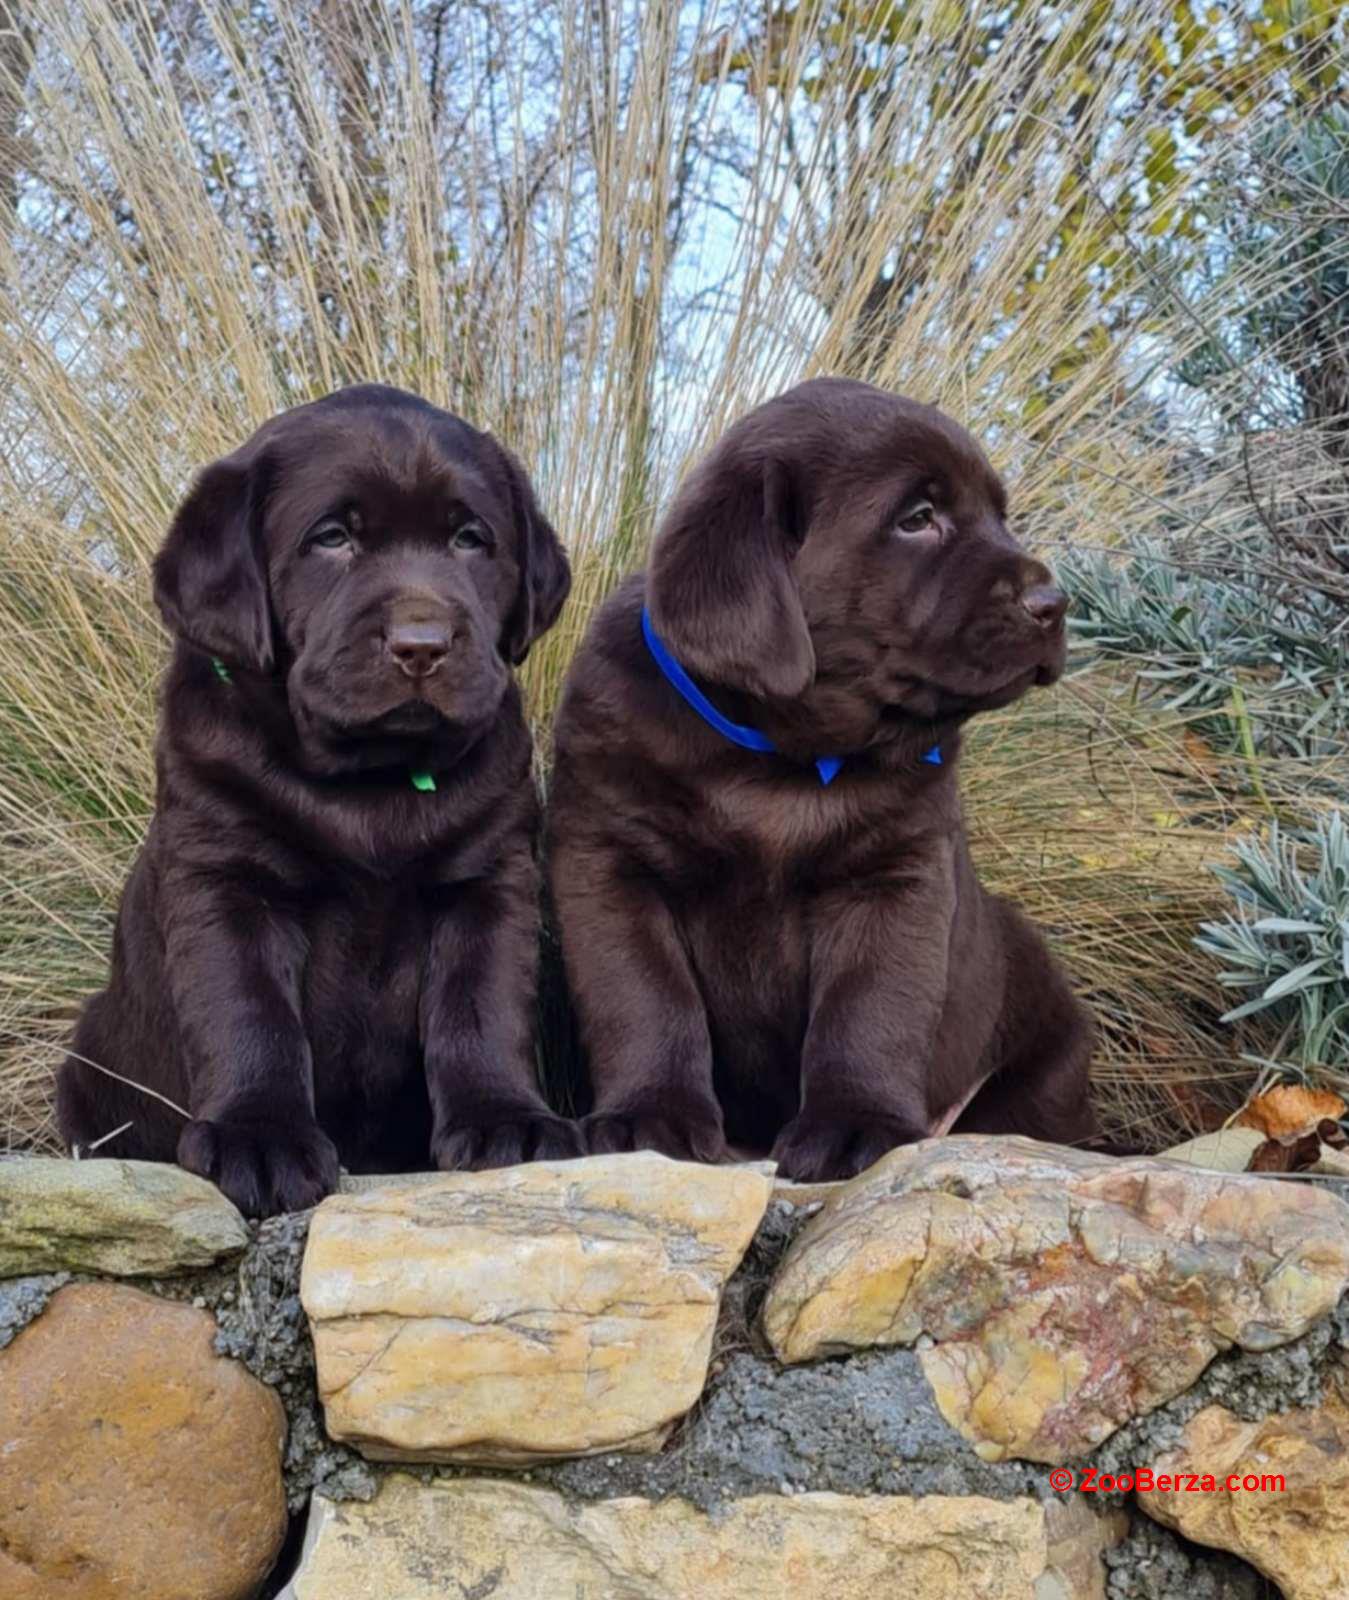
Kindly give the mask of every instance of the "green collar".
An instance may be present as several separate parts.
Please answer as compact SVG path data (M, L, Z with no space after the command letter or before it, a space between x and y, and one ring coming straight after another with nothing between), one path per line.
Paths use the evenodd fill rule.
M437 787L434 775L428 770L409 769L409 777L411 785L415 790L424 793L436 792ZM218 678L228 685L232 680L232 676L226 664L218 658L211 657L211 665Z

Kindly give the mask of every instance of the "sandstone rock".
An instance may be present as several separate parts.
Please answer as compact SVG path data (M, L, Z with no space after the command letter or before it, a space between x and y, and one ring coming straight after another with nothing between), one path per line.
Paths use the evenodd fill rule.
M467 1479L423 1484L395 1474L369 1505L315 1499L302 1564L283 1600L366 1600L375 1594L405 1600L441 1600L447 1594L489 1596L495 1600L776 1600L789 1596L860 1600L902 1594L905 1600L1041 1600L1035 1583L1046 1565L1043 1513L1032 1499L850 1497L824 1493L756 1497L732 1503L720 1517L711 1517L676 1498L655 1503L638 1497L573 1505L551 1491L512 1482Z
M1122 1510L1110 1510L1102 1514L1091 1507L1087 1495L1072 1493L1061 1499L1048 1501L1044 1506L1047 1547L1045 1572L1037 1579L1036 1600L1107 1600L1103 1553L1123 1541L1129 1529L1129 1516Z
M816 1206L829 1199L846 1185L841 1181L799 1182L777 1178L774 1183L773 1194L774 1201L782 1201L797 1209L810 1206Z
M78 1161L46 1157L0 1158L0 1278L65 1270L119 1275L161 1275L207 1264L246 1247L247 1230L239 1211L212 1184L173 1165L152 1162L90 1159Z
M214 1319L207 1313L117 1284L81 1284L61 1288L44 1312L0 1356L0 1593L10 1600L249 1600L276 1558L287 1526L281 1466L286 1421L278 1398L239 1365L213 1354Z
M1274 1580L1286 1600L1345 1600L1349 1595L1349 1405L1332 1389L1320 1408L1288 1412L1259 1422L1243 1421L1219 1405L1205 1408L1187 1425L1179 1448L1154 1464L1156 1474L1195 1474L1202 1486L1206 1476L1224 1486L1213 1493L1187 1487L1139 1491L1137 1500L1151 1516L1195 1542L1233 1552ZM1255 1480L1281 1476L1286 1487L1255 1486ZM1231 1475L1252 1485L1231 1492L1225 1487Z
M368 1173L352 1174L344 1170L339 1174L338 1192L345 1194L357 1194L386 1189L423 1187L439 1182L443 1174L436 1170L424 1170L391 1174L380 1174Z
M329 1197L314 1214L301 1279L301 1297L311 1322L328 1432L376 1459L469 1461L506 1464L604 1451L657 1448L670 1424L696 1401L704 1385L722 1285L739 1262L766 1208L772 1179L754 1169L702 1166L639 1153L442 1176L435 1184Z
M338 1189L341 1194L360 1194L376 1190L433 1185L441 1181L443 1174L432 1169L392 1174L355 1174L344 1171L340 1173ZM822 1197L828 1192L842 1187L842 1183L800 1184L776 1178L776 1162L746 1158L732 1164L743 1166L774 1179L773 1197L790 1199L796 1204L803 1204Z
M934 1341L920 1356L942 1414L990 1461L1014 1457L1055 1463L1087 1453L1121 1424L1187 1389L1216 1353L1235 1344L1261 1351L1291 1340L1333 1307L1349 1279L1349 1205L1318 1188L1175 1166L1160 1160L1119 1160L1013 1138L958 1136L897 1149L827 1202L791 1246L767 1298L763 1324L777 1354L788 1363L869 1346Z

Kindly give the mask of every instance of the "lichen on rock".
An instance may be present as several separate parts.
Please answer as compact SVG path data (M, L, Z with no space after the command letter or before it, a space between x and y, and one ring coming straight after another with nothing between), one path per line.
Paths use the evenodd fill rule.
M1349 1280L1349 1206L1318 1189L1183 1168L1158 1160L1119 1160L1018 1139L968 1136L929 1141L896 1150L832 1198L795 1240L766 1299L763 1325L778 1356L790 1363L872 1346L932 1341L920 1357L943 1414L987 1460L1017 1457L1051 1464L1083 1456L1123 1423L1187 1389L1217 1353L1236 1345L1258 1352L1292 1341L1334 1307Z
M0 1278L68 1271L144 1277L201 1267L242 1251L249 1235L243 1217L214 1185L173 1165L159 1162L92 1159L79 1161L37 1156L0 1157Z

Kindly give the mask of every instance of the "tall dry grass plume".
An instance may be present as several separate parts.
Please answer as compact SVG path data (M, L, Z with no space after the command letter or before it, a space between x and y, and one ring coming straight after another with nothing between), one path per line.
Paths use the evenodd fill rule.
M1188 411L1172 374L1251 307L1286 290L1277 262L1215 263L1205 245L1204 207L1234 155L1294 102L1324 96L1336 21L1266 40L1218 13L1135 0L1056 8L1009 3L992 22L946 0L846 8L813 0L778 10L656 0L599 7L457 6L414 0L273 0L267 7L140 0L0 0L0 1145L52 1143L49 1080L77 1000L101 982L116 895L149 813L155 689L166 647L147 595L147 565L192 470L231 448L267 415L352 381L378 379L413 389L499 433L528 461L575 564L574 600L527 675L541 742L567 661L596 603L641 553L682 466L743 409L814 372L853 373L942 405L976 430L1013 484L1017 528L1039 550L1134 544L1241 546L1269 489L1267 466L1221 443L1221 397L1257 380L1236 361ZM1259 783L1118 665L1098 665L977 731L965 783L985 875L1044 923L1102 1020L1098 1084L1112 1126L1144 1140L1197 1129L1250 1072L1219 1025L1211 967L1190 941L1219 894L1206 870L1233 831L1319 780L1306 758L1258 757ZM1343 497L1343 463L1309 430L1278 468L1280 493Z

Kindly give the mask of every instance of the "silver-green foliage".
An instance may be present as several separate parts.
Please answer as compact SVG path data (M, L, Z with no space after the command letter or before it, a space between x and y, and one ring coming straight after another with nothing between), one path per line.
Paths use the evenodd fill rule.
M1191 713L1216 743L1237 746L1240 719L1248 715L1254 746L1263 753L1312 759L1349 752L1349 619L1329 598L1305 587L1292 599L1274 589L1257 561L1228 552L1220 569L1206 570L1207 562L1181 563L1157 542L1141 541L1125 553L1073 550L1055 562L1062 582L1074 599L1071 623L1081 654L1133 664L1140 680L1161 697L1167 710Z
M1236 865L1213 869L1237 905L1223 920L1203 924L1195 943L1223 965L1218 980L1229 989L1258 992L1225 1014L1228 1023L1262 1012L1284 1032L1278 1056L1303 1068L1325 1065L1349 1071L1349 829L1343 812L1333 810L1308 829L1289 833L1272 823L1266 836L1250 836L1235 844Z

